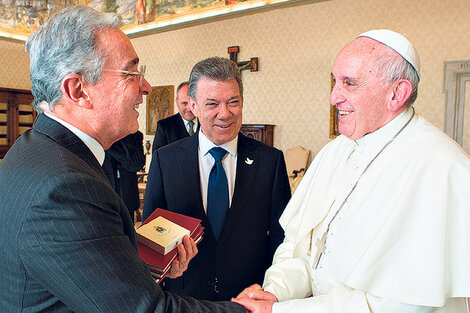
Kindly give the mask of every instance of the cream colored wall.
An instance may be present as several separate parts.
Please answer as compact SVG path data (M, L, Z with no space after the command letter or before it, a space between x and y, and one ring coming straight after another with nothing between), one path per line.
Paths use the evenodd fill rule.
M23 89L30 89L31 87L29 77L29 58L24 49L24 44L17 43L8 41L0 40L0 87L6 88Z
M283 150L299 145L311 150L315 155L329 140L328 135L330 72L334 57L341 48L358 34L369 29L389 28L406 35L414 44L421 56L422 76L416 109L438 127L444 129L445 99L443 92L443 60L470 59L470 43L467 32L470 28L470 20L468 16L469 0L334 0L232 19L138 38L132 40L143 63L148 64L148 79L152 86L175 84L187 79L191 68L198 60L215 55L227 56L227 46L240 45L239 60L246 60L252 57L259 57L260 71L255 73L243 72L245 91L244 123L276 123L274 145ZM141 119L142 131L146 130L143 113ZM140 112L146 112L143 105ZM151 135L145 138L152 140Z
M227 56L227 46L240 45L239 60L246 60L252 57L259 57L260 72L243 72L245 91L244 123L276 123L274 145L284 151L288 148L299 145L311 150L315 155L328 140L330 72L334 58L338 51L359 33L374 28L389 28L406 34L420 52L422 68L422 80L416 105L417 111L443 130L445 115L445 98L443 92L443 60L455 60L470 59L470 43L467 32L470 28L470 20L467 15L469 0L333 0L324 2L273 11L137 38L132 40L143 63L147 64L148 79L152 86L176 84L188 78L190 69L198 60L215 55ZM0 41L0 87L29 88L27 69L27 56L23 51L23 45ZM140 129L145 133L145 105L141 105ZM153 136L146 136L146 139L153 140Z

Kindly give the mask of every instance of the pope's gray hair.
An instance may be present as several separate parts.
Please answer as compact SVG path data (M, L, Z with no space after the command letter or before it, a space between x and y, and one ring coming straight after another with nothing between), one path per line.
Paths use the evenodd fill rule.
M230 60L226 58L218 57L210 57L199 62L194 66L191 72L189 81L188 94L195 102L196 100L196 90L197 84L201 77L205 77L221 82L223 82L235 78L237 82L239 87L240 95L244 94L243 93L243 85L240 70L236 64Z
M37 31L28 38L26 45L26 50L30 55L30 69L31 87L34 98L33 107L40 112L40 103L46 102L51 110L62 95L60 86L63 78L70 73L80 74L84 82L96 84L100 79L107 56L100 49L97 34L104 29L119 28L121 24L121 18L115 14L104 14L84 5L79 5L66 8L56 14Z
M418 92L418 85L420 80L417 72L412 65L401 56L397 54L398 55L387 55L389 54L379 56L376 63L378 75L382 77L383 81L389 84L399 80L404 79L410 81L412 87L412 91L410 97L406 100L405 104L409 106L413 104L417 98Z

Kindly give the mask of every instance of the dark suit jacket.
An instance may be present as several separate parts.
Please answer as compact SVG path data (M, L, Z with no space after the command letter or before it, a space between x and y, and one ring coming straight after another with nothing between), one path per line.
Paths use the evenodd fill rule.
M161 120L157 121L157 126L152 148L152 153L159 148L179 140L190 136L187 131L183 120L179 113L176 114ZM199 125L196 126L199 128Z
M190 263L187 271L178 279L166 279L164 289L182 295L188 295L201 299L220 299L225 300L234 297L246 287L255 283L262 283L265 271L271 265L274 252L285 236L278 220L291 196L284 158L281 151L239 134L238 141L238 152L234 193L218 243L213 234L203 207L200 184L198 158L198 134L158 149L152 158L145 197L143 218L148 217L155 208L162 208L201 219L205 228L203 239L198 246L199 252ZM246 162L248 158L253 161L251 165Z
M11 148L0 165L0 219L3 224L0 228L0 270L3 274L0 283L0 312L176 312L245 311L232 303L204 303L188 298L177 297L163 291L152 279L147 267L137 254L134 228L126 207L112 188L97 160L83 142L70 131L52 119L40 114L31 130L24 133Z
M132 216L134 211L138 210L140 206L137 173L145 164L145 156L142 143L143 139L143 135L139 130L135 133L129 135L114 143L106 152L105 163L110 162L111 171L108 175L112 175L112 183L114 183L114 188L121 197ZM105 168L105 164L103 164L103 168Z

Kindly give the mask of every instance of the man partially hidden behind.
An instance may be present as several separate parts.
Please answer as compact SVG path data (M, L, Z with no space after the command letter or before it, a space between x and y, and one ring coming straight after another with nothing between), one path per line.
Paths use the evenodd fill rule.
M335 83L329 102L338 109L339 130L343 134L325 146L316 157L282 216L281 224L285 230L286 238L276 252L273 264L266 273L263 287L253 286L242 293L236 301L257 312L371 312L378 313L467 312L464 297L470 297L470 159L460 146L416 113L412 105L416 98L419 79L419 57L412 45L405 37L389 30L373 30L360 35L345 47L335 59L332 74Z
M173 115L157 122L157 126L152 148L152 153L159 148L194 134L198 128L198 123L195 116L190 109L188 91L189 82L182 82L177 88L177 94L175 102L178 108L179 113Z
M137 172L142 169L145 164L145 155L143 151L143 134L138 130L135 134L130 134L114 143L109 149L105 151L105 158L102 166L106 173L113 187L125 204L133 222L135 218L134 212L138 213L137 217L139 218L139 211L140 203Z
M201 61L194 66L191 72L189 90L191 111L197 116L201 128L197 134L156 150L151 162L144 204L143 219L147 217L158 207L201 219L205 228L203 239L198 246L199 252L181 278L167 279L164 283L164 289L178 294L193 296L200 299L227 300L236 295L248 284L262 281L264 272L271 263L274 252L284 236L278 220L291 196L283 152L241 134L243 99L243 88L240 72L236 64L225 58L213 57Z
M72 6L60 12L29 38L26 47L30 55L30 69L34 106L40 113L31 130L27 131L15 142L0 165L0 218L3 224L0 230L0 270L3 274L0 283L0 312L213 312L245 312L241 306L230 303L213 303L178 297L162 291L152 278L146 264L138 257L133 223L126 207L110 184L101 166L106 150L116 141L138 130L138 113L136 108L152 88L144 77L145 68L139 69L139 59L130 41L120 29L120 18L114 15L99 13L86 6ZM197 251L194 243L187 236L178 248L179 260L172 265L171 276L180 276L189 261Z

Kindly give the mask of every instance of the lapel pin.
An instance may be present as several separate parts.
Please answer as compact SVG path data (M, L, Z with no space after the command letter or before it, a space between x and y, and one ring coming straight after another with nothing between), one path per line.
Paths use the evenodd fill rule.
M251 165L253 162L253 160L252 160L247 157L245 161L246 164Z

